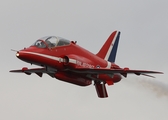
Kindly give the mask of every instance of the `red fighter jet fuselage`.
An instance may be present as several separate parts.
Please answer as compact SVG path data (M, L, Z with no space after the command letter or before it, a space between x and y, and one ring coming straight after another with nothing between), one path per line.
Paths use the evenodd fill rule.
M105 84L112 85L117 82L119 82L122 78L122 76L127 77L127 74L132 73L139 75L144 75L153 77L145 73L162 73L160 72L141 70L131 70L128 68L121 68L115 64L115 59L118 45L119 41L120 33L119 31L114 31L109 37L103 46L97 54L94 54L83 48L77 45L76 42L67 40L66 39L54 36L50 36L44 37L38 40L31 46L22 50L16 52L16 56L20 59L26 62L40 66L40 68L33 68L29 69L26 67L24 67L20 70L12 70L9 72L20 72L28 74L34 73L41 77L45 73L56 79L77 85L82 86L86 86L91 85L93 80L97 93L98 97L103 98L108 97Z

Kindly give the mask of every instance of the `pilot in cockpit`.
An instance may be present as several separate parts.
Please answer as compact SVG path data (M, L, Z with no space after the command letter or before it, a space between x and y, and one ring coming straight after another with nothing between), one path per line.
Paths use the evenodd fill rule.
M46 48L46 47L50 48L54 48L58 46L63 46L71 44L70 43L70 41L63 38L58 37L54 36L46 36L48 37L44 37L36 41L33 45L34 46L41 48Z

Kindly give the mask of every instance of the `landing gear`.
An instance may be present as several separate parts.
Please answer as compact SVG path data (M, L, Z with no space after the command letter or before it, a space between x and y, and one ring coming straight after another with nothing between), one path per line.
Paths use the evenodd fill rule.
M108 96L105 84L104 82L96 81L94 83L97 93L98 97L103 98L109 97Z

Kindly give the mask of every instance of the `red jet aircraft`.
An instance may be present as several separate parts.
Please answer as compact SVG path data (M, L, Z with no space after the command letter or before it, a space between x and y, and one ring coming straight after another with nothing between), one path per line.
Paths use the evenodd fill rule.
M98 97L103 98L108 97L105 84L109 85L113 85L115 83L119 82L123 77L127 77L127 74L146 75L144 76L154 77L145 73L161 73L161 72L141 70L131 70L128 68L121 68L115 64L115 60L119 41L120 35L120 31L114 31L109 37L98 53L94 54L79 46L74 41L70 41L60 37L53 36L49 36L38 39L34 44L27 48L21 50L16 52L16 57L26 62L40 66L40 68L36 68L28 69L26 66L19 70L12 70L9 72L18 72L25 73L28 75L34 73L41 77L45 73L52 77L62 81L70 83L81 86L86 86L91 85L93 80L97 93Z

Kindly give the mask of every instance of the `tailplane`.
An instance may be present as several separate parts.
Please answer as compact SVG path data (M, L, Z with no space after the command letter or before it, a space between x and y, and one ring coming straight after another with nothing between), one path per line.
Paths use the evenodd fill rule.
M114 31L109 37L106 42L105 42L103 46L97 54L97 56L98 56L103 59L108 60L106 61L113 62L114 64L115 60L117 51L120 35L120 32L118 31Z

